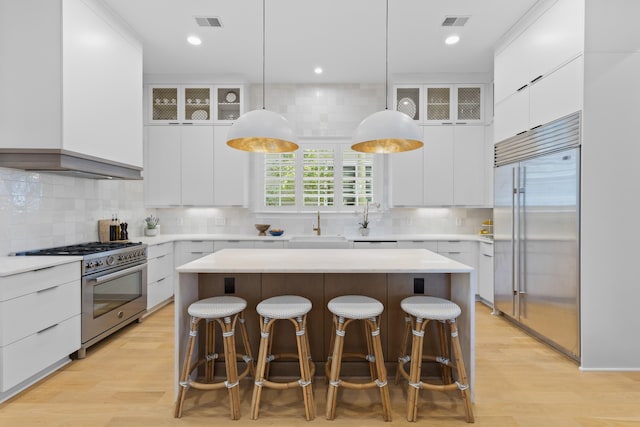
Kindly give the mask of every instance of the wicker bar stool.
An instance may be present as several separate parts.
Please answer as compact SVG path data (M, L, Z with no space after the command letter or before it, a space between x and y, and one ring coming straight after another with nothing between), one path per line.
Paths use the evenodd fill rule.
M186 349L182 372L180 377L178 397L176 403L174 416L179 419L182 415L183 405L187 389L191 387L203 390L211 390L227 388L229 392L231 419L236 420L240 418L239 380L253 372L253 360L243 315L243 311L247 304L244 299L231 296L222 296L203 299L191 304L188 308L188 313L191 317L189 336ZM206 320L206 330L204 354L192 365L191 362L197 338L199 322ZM226 381L214 382L214 364L216 359L221 359L225 362L226 374ZM223 339L224 355L218 355L215 351L215 327L216 323L221 327ZM235 331L235 324L239 320L240 328L245 354L236 354ZM190 379L191 372L205 364L204 382ZM237 359L243 359L247 366L244 371L238 375Z
M266 299L258 304L256 310L260 316L261 338L255 376L255 382L252 399L251 410L251 416L254 420L258 418L261 395L263 387L275 389L286 389L300 386L302 390L306 419L311 420L315 418L315 406L312 388L312 379L315 372L315 366L311 359L309 341L306 331L307 314L312 308L312 302L303 296L285 295ZM274 324L278 320L288 320L294 324L297 346L297 354L287 353L271 354ZM300 367L300 379L289 382L275 382L268 379L268 366L270 362L279 359L297 359Z
M458 331L455 319L462 313L460 307L451 301L441 298L426 296L413 296L401 300L401 306L404 312L409 315L406 319L396 380L401 374L408 382L407 420L414 423L417 417L418 401L418 392L422 389L438 391L447 391L459 389L465 405L466 420L469 424L474 422L469 386L458 336ZM430 320L438 321L438 329L441 356L423 355L423 344L425 329ZM421 381L421 365L423 361L434 361L440 363L442 370L442 384L425 383ZM410 356L406 354L410 332L413 336ZM454 362L449 361L449 345L453 348ZM456 369L457 377L455 383L452 378L452 368ZM446 325L450 328L451 344L447 338ZM410 372L406 372L405 365L410 362Z
M381 398L384 421L392 421L389 391L380 335L379 317L384 310L384 305L375 299L366 296L354 295L347 295L333 298L327 306L333 315L333 320L335 328L335 334L331 338L332 355L328 358L325 368L329 382L326 406L326 418L330 420L335 419L338 388L341 386L346 388L359 390L368 388L379 387ZM370 363L371 381L366 383L354 383L340 379L340 372L343 357L350 357L363 358ZM359 354L343 353L344 341L347 326L355 320L363 320L365 324L367 347L368 354Z

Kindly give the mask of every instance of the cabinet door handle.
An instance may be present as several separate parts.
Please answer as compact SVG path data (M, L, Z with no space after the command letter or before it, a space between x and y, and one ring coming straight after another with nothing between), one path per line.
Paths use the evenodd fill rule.
M167 256L165 255L167 254L159 256L156 258L159 260Z
M442 125L453 125L453 122L443 122Z
M533 130L542 126L542 124L540 124L538 125L533 127L529 130Z
M540 75L538 76L532 80L531 81L530 83L533 83L537 81L543 77L543 75Z
M522 86L515 91L518 92L519 92L528 86L530 84L526 84Z
M453 255L457 255L462 253L460 252L445 252L448 254Z
M37 334L40 334L45 332L58 326L58 323L57 323L55 324L54 324L38 331L37 330Z
M181 123L177 122L169 122L169 125L178 125Z
M34 272L35 272L51 269L55 267L53 266L47 266L49 267L44 267L32 270Z
M457 122L454 124L459 125L465 125L468 123L466 122Z
M42 289L37 291L37 293L42 293L53 290L59 287L58 285L54 286L48 288Z
M515 135L520 135L526 133L527 131L526 130L521 132L520 132Z
M462 241L456 240L449 240L446 242L451 243L459 243Z
M486 257L493 258L493 256L491 255L485 254L481 254Z
M163 281L167 278L165 277L163 277L157 280L158 283Z
M193 122L183 122L182 125L193 125Z
M238 243L241 241L237 240L227 240L228 243Z

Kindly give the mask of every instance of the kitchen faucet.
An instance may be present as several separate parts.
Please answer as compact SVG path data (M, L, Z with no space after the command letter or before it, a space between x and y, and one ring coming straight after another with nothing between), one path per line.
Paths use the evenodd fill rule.
M321 234L320 217L320 212L318 209L317 216L317 227L314 227L313 230L313 232L314 230L319 237Z

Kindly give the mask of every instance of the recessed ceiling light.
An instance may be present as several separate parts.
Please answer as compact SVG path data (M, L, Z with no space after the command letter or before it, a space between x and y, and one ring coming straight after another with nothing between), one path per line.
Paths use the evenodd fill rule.
M321 74L323 73L323 69L319 66L314 68L314 72L317 74Z
M201 44L202 42L200 38L196 36L189 36L187 39L188 43L189 43L196 46Z
M448 45L452 45L458 43L460 39L461 38L457 35L451 35L445 39L445 43Z

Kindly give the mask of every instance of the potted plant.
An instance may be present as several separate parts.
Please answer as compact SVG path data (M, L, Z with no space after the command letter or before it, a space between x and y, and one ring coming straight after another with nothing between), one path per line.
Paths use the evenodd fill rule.
M153 216L155 215L151 215L146 218L145 219L145 225L144 234L147 236L156 236L159 232L159 217Z
M370 231L369 226L370 221L369 220L370 204L367 199L364 209L360 214L362 215L362 221L358 223L360 226L359 231L362 236L368 236ZM380 203L371 203L371 206L376 209L380 207Z

